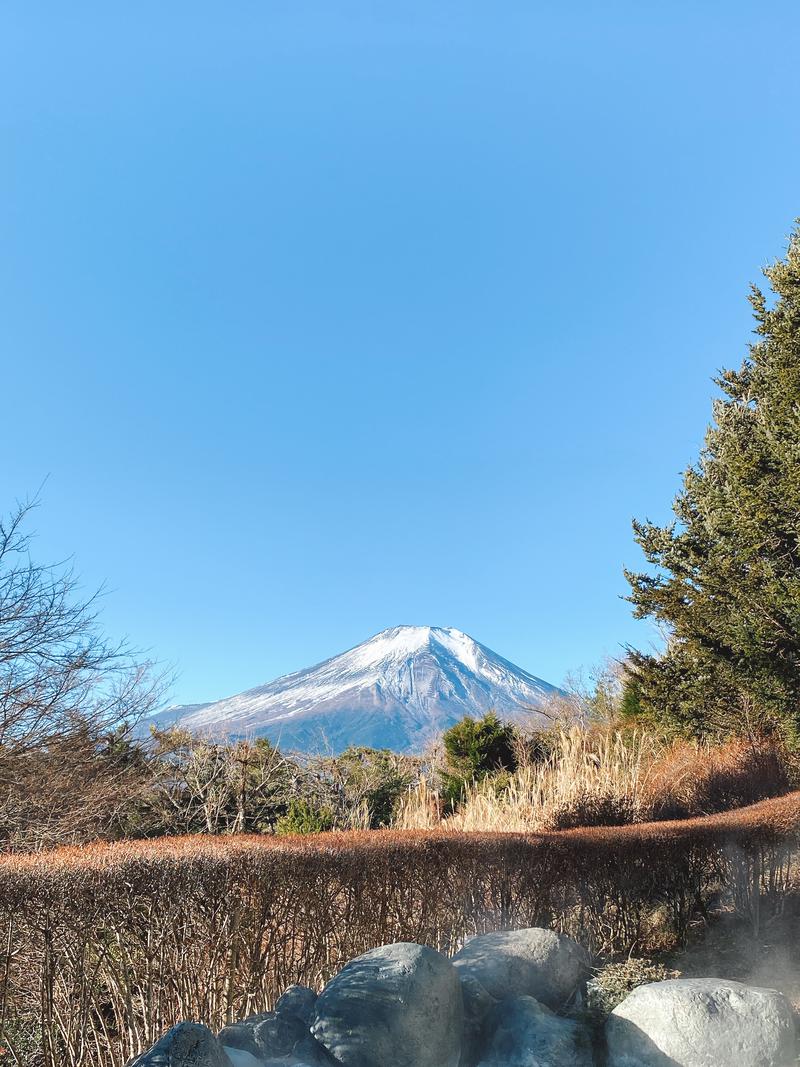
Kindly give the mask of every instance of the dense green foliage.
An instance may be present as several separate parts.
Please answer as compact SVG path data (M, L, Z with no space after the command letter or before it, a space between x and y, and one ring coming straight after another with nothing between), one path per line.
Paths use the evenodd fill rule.
M625 700L627 710L681 733L710 736L778 730L795 744L800 736L800 233L793 234L786 258L764 270L773 292L767 295L754 287L751 294L757 339L739 369L723 371L717 381L723 395L714 404L713 417L699 461L685 472L683 488L673 504L675 521L663 527L650 522L634 522L635 537L655 572L627 574L636 616L655 620L668 630L667 649L661 657L634 652Z
M329 831L334 827L334 813L329 807L316 807L307 799L298 797L292 799L289 803L287 812L278 820L276 830L277 834L305 834Z
M513 771L517 764L515 745L516 734L513 725L501 721L494 712L489 712L479 720L466 716L443 734L443 744L445 756L445 766L441 773L443 795L447 804L451 808L457 804L467 783L480 780L493 773L500 771Z
M416 779L417 761L401 756L386 749L376 749L360 746L351 746L330 763L335 764L336 772L331 778L337 783L337 790L344 807L361 803L368 814L369 827L376 828L390 826L401 796Z
M351 828L374 829L390 826L404 791L418 780L421 762L418 758L395 753L390 750L351 745L337 756L314 756L294 761L297 768L294 778L295 795L304 797L317 811L330 811L333 816L333 827L339 829Z

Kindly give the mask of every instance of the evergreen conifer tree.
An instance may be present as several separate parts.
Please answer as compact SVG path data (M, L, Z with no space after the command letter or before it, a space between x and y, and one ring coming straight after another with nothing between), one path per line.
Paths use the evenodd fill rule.
M626 703L630 709L680 733L711 736L780 729L789 740L800 740L800 231L794 231L786 257L763 271L773 290L769 297L753 286L750 297L756 323L756 339L739 369L723 371L717 381L721 390L698 462L686 471L682 489L673 504L674 521L663 527L647 522L634 522L635 537L654 573L626 572L636 617L655 619L667 629L667 647L660 657L632 651Z
M456 807L467 785L498 771L510 771L516 769L515 730L512 724L501 721L493 711L488 711L479 721L466 716L443 733L443 741L446 766L441 773L443 794L449 808Z

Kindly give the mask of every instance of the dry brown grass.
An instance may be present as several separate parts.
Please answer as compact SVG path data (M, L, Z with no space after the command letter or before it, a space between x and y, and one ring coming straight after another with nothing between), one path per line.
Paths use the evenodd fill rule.
M649 819L693 817L750 805L769 797L785 794L791 787L791 768L786 752L772 740L734 740L718 746L704 746L685 742L675 744L664 751L649 770L644 785L643 807Z
M435 790L426 779L408 793L398 815L397 826L403 829L432 829L439 826L461 831L536 832L584 826L611 826L662 819L698 816L743 806L787 792L790 787L787 757L772 741L738 741L715 747L679 742L668 746L647 733L613 730L592 731L577 726L555 732L547 759L522 766L498 787L497 781L488 778L467 787L463 802L455 813L446 816Z
M757 923L759 914L781 903L800 829L800 794L793 794L742 810L692 820L532 834L431 831L346 832L302 837L196 837L110 844L0 859L0 933L12 950L3 957L3 1040L12 1046L26 1025L39 1029L37 1053L16 1059L28 1067L120 1067L179 1018L198 1018L215 1026L269 1005L285 986L299 980L318 987L346 960L380 943L412 939L451 952L470 934L514 926L545 925L569 932L591 947L607 951L645 948L657 922L658 936L680 939L700 903L724 892L727 902Z

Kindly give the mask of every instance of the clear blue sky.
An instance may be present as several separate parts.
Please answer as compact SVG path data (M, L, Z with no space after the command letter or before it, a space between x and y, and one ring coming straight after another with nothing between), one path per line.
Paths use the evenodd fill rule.
M73 556L87 588L106 581L105 626L177 667L176 702L218 698L324 658L398 622L454 625L549 680L655 635L630 617L621 567L640 560L629 530L632 515L662 519L703 434L717 367L740 361L751 329L746 287L781 250L800 205L799 6L792 3L302 2L12 3L0 10L0 349L3 399L0 498L6 508L47 480L35 522L41 559Z

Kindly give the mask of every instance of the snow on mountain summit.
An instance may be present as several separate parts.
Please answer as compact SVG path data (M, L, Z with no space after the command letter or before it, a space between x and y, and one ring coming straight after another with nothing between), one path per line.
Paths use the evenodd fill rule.
M383 631L350 650L310 668L279 678L265 685L210 704L169 709L163 718L197 733L231 737L265 736L287 748L337 751L352 744L391 748L401 751L419 751L430 738L467 714L479 716L491 708L506 718L527 715L556 688L509 662L461 631L451 627L399 626Z

